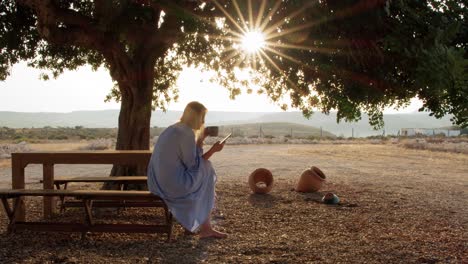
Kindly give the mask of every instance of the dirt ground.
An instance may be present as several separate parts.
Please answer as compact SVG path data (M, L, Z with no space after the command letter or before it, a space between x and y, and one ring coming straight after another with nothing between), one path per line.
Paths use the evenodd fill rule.
M132 234L89 234L86 240L80 240L80 234L23 232L11 235L0 234L0 263L253 263L468 263L468 155L407 149L393 145L365 144L339 145L316 144L312 145L262 145L226 146L223 151L211 158L218 175L217 193L219 198L218 205L220 212L214 220L214 225L230 234L226 240L201 240L196 236L184 236L180 226L176 225L174 242L166 244L164 235ZM312 165L321 168L328 178L320 192L306 194L293 191L301 172ZM247 184L248 175L259 166L271 170L274 177L273 191L265 195L252 194ZM122 221L151 221L161 217L159 210L127 209L120 215L110 215L100 221L111 219ZM56 175L107 175L110 166L56 166ZM31 166L26 169L27 188L40 188L39 181L43 169L39 166ZM29 219L40 219L41 200L29 198L27 202ZM11 168L4 164L0 168L0 188L11 187ZM326 192L334 192L341 200L340 205L325 205L319 201ZM70 209L56 219L82 219L84 214L78 209ZM7 220L3 210L0 214L0 232L5 233ZM75 184L70 187L79 188L99 187Z

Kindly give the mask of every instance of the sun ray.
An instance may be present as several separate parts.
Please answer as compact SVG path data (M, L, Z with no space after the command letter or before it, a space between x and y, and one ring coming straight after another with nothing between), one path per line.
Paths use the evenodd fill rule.
M232 51L229 56L226 57L221 59L221 63L223 63L230 60L239 55L240 55L240 52L237 50L232 49ZM224 51L226 52L222 52L225 53L230 51Z
M183 8L183 10L195 18L201 21L203 21L209 24L215 28L217 27L217 23L211 20L206 17L201 16L192 11L192 10ZM226 32L234 35L240 38L244 37L243 36L242 34L234 31L230 29L226 29L226 28L224 29L228 31ZM219 6L225 15L227 11L223 10L224 9L220 6ZM212 1L215 2L216 2L216 0ZM220 4L214 3L218 5ZM235 23L234 20L233 22ZM243 32L242 30L241 32ZM236 25L237 27L237 24Z
M265 9L266 5L266 0L262 0L262 1L259 11L257 15L257 19L255 24L255 28L259 28L260 26L261 20L264 14Z
M271 49L267 49L270 51L276 54L294 62L302 66L307 69L315 71L318 69L313 68L311 65L305 64L302 62L292 57L282 53L282 52Z
M234 47L230 47L225 49L221 52L224 53L226 53L232 51L240 52L237 50L239 49Z
M300 61L294 58L279 51L273 49L266 46L265 49L282 57L290 60L291 61L292 61L300 65L304 64Z
M269 22L269 18L277 11L281 4L281 0L277 0L275 4L268 14L265 18L265 19L262 24L259 28L259 30L263 32L265 28L268 24Z
M336 51L336 49L326 48L321 48L309 46L300 45L283 43L265 42L265 46L271 47L275 47L287 49L294 49L299 50L314 51L327 54L330 54Z
M225 29L227 28L223 29L224 30L226 30L226 32L233 35L238 37L242 37L242 34L237 32L230 29ZM214 22L212 23L211 23L213 27L217 27L216 23Z
M231 36L219 35L212 34L208 35L210 38L223 40L234 41L240 41L244 36L237 33L235 37ZM234 31L233 33L235 33Z
M251 67L253 63L253 53L252 55L251 53L247 55L247 59L246 59L248 63L249 67Z
M284 43L280 43L274 42L266 41L265 44L271 47L288 48L293 49L306 50L310 50L314 48L315 47L310 46L300 45Z
M241 53L238 53L241 55L237 60L233 67L234 68L239 67L240 64L244 61L245 61L245 57L243 58ZM245 56L244 54L243 56Z
M294 18L307 10L310 6L315 5L317 1L311 1L304 6L287 16L288 19L290 19ZM286 19L282 19L268 28L264 29L263 31L265 35L268 35L275 30L280 26L286 23L287 21Z
M235 20L224 8L221 4L219 4L217 0L213 0L213 2L225 15L239 30L242 34L244 34L246 33L244 29L242 29L242 28Z
M280 21L273 25L263 31L266 36L266 40L279 37L288 34L321 24L334 19L343 18L351 15L355 15L358 13L363 12L369 9L370 7L363 6L362 4L358 3L358 4L340 11L336 12L334 16L330 18L324 18L317 21L312 22L289 29L284 30L278 33L270 34L272 32L276 29L276 27L281 25L285 23L285 20ZM318 2L314 1L308 4L300 10L296 11L289 16L290 19L296 16L305 11L309 7Z
M262 50L260 50L260 52L281 75L285 78L288 83L292 85L295 90L298 90L298 87L293 83L279 66Z
M251 0L248 0L248 8L249 22L249 26L250 30L254 30L254 26L253 15L252 4Z
M257 53L254 53L253 56L254 57L252 61L253 63L253 68L255 72L257 69Z
M247 27L247 24L245 19L243 15L237 2L237 0L234 0L233 3L233 4L240 19L244 28L246 31L249 30L249 27Z
M253 53L249 54L249 59L250 68L254 70L255 71L257 70L258 56L258 52Z
M270 32L265 32L266 37L267 35L266 40L267 40L275 38L292 33L303 30L309 28L310 28L318 24L315 20L314 22L311 22L301 25L288 29L276 33L270 34Z
M244 35L241 33L236 32L232 30L227 30L227 33L231 34L239 38L242 38Z
M255 54L254 52L254 70L257 71L257 66L261 66L263 61L263 60L260 54L258 53L260 52L256 52Z

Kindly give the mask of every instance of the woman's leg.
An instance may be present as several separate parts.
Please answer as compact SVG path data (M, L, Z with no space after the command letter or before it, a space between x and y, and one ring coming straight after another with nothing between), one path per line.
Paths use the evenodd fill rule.
M216 238L226 238L228 234L213 229L211 225L211 215L212 211L211 210L208 214L206 221L200 226L200 230L199 234L200 238L207 238L211 237ZM208 167L209 167L211 175L213 176L212 180L209 184L208 192L211 192L212 206L214 206L210 209L212 210L216 208L216 200L215 185L217 181L217 176L212 165L210 161L206 161Z
M211 238L209 237L216 238L226 238L227 236L227 234L213 229L211 225L211 221L210 216L209 214L208 217L206 221L200 226L200 232L199 234L200 238Z

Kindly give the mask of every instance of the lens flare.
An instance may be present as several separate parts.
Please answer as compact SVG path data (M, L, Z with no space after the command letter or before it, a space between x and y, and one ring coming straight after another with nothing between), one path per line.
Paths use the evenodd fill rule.
M250 53L254 53L260 51L265 45L265 39L262 33L261 33L257 31L249 31L243 36L242 41L242 47L246 52Z

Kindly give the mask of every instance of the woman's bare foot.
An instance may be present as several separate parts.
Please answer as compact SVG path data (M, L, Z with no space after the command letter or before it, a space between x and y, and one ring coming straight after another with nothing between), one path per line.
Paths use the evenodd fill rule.
M206 230L200 231L199 235L201 239L210 238L226 238L227 236L227 234L219 231L217 231L213 229L210 229Z
M200 229L199 236L201 239L210 238L226 238L227 236L227 234L213 229L211 225L210 217L208 216L207 220L201 225Z

